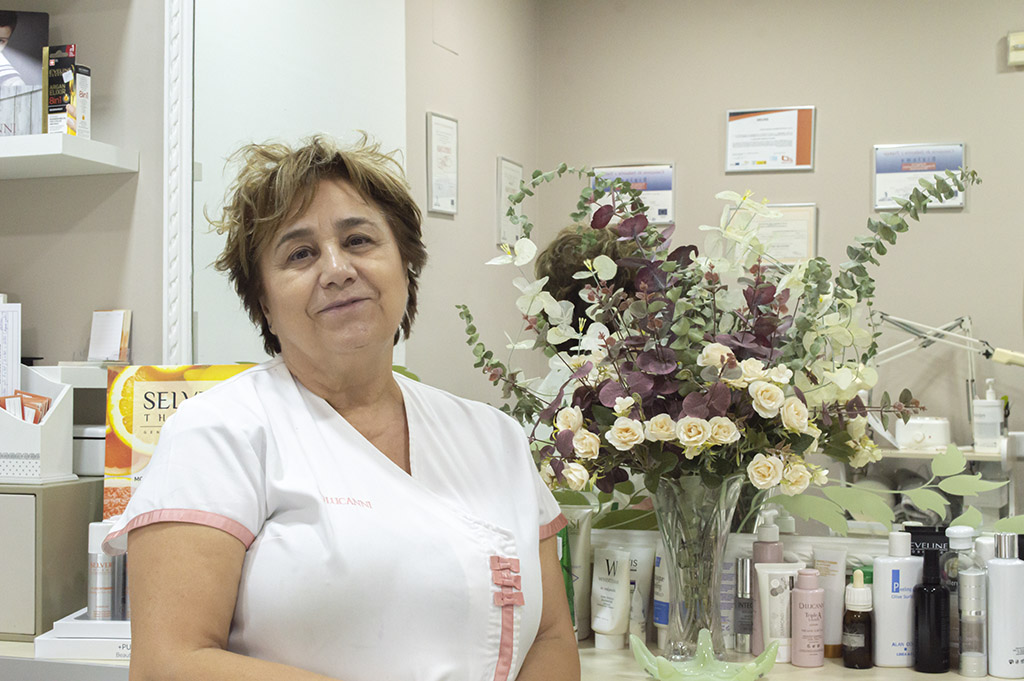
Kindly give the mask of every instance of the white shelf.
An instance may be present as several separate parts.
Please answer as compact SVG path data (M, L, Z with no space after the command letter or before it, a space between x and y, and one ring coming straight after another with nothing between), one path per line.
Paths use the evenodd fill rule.
M0 137L0 180L126 173L138 173L138 151L124 149L93 140L80 138L63 134L41 134L37 135L9 136Z
M927 459L931 459L943 452L945 448L941 450L933 449L884 449L880 448L879 451L884 458ZM997 452L975 452L972 447L966 446L961 446L960 449L968 461L993 462L1001 462L1001 455Z

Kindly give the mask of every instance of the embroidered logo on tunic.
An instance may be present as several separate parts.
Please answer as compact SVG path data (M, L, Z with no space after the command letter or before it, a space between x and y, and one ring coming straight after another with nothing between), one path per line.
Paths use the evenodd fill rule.
M356 499L351 497L345 497L327 496L325 495L321 497L325 503L330 505L347 506L354 506L368 509L372 509L372 503L367 500Z

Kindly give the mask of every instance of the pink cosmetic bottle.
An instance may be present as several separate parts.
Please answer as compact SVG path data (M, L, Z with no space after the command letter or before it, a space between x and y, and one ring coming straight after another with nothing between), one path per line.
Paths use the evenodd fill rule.
M815 569L801 569L798 573L796 584L791 596L792 616L792 664L801 667L821 667L824 663L824 589L818 586L819 571Z
M774 523L774 511L765 512L766 522L757 529L757 539L752 546L752 565L759 563L783 563L783 548L779 538L779 529ZM760 655L764 650L764 642L760 607L759 590L756 586L753 590L753 621L750 652L755 656Z

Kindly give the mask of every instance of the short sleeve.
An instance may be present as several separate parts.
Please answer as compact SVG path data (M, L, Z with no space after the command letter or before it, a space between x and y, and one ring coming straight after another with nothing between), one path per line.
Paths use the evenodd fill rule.
M159 522L186 522L214 527L235 536L248 548L266 519L265 453L266 449L266 432L257 423L238 414L226 414L214 400L204 399L213 395L199 395L184 402L162 429L159 444L139 486L133 494L126 509L103 542L104 551L112 555L123 554L127 548L127 534L133 529Z

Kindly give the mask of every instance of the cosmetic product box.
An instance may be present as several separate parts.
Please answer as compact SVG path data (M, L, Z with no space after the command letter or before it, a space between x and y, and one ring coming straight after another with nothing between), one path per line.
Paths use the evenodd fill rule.
M102 425L82 425L74 424L73 429L73 469L75 474L86 476L103 476L105 463L105 437L106 427Z
M54 622L52 630L36 637L34 650L36 659L60 659L129 660L131 647L130 620L92 620L87 618L87 607Z
M67 134L88 139L90 135L91 70L87 67L76 63L77 46L73 44L45 47L43 53L43 92L45 99L45 108L43 122L43 133Z
M0 585L0 640L29 641L51 629L54 621L86 606L87 580L88 525L101 519L103 482L101 478L83 478L76 480L38 485L0 484L0 548Z
M21 390L50 398L50 408L38 424L26 422L4 411L0 411L0 484L38 484L74 480L72 442L73 398L70 386L48 379L33 368L20 366Z

